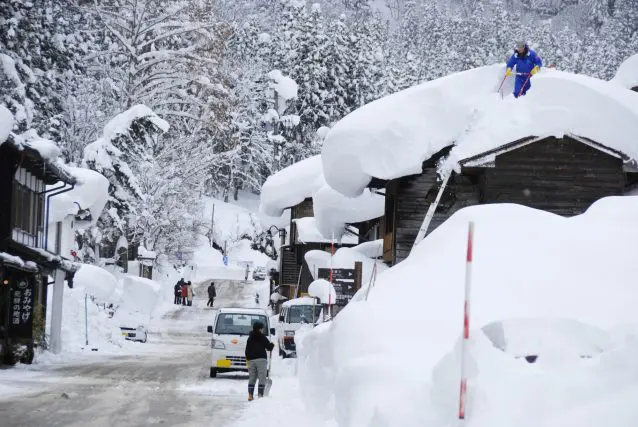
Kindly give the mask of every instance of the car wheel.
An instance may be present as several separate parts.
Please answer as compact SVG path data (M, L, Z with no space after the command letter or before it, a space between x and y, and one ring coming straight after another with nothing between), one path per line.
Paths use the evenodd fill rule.
M213 367L211 367L210 370L210 378L216 378L217 376L217 369Z

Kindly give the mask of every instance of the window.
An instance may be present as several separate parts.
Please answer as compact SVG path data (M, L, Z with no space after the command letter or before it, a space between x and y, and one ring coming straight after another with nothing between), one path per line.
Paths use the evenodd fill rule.
M215 329L215 333L221 335L247 335L252 331L253 323L260 322L265 325L268 325L266 317L262 315L234 313L222 313L217 318ZM268 335L268 330L264 332Z
M289 310L287 323L311 323L320 317L321 311L322 306L300 305L292 305ZM313 306L315 312L313 316Z
M35 247L42 247L43 234L44 204L44 195L45 183L33 175L23 168L19 168L14 177L12 193L13 194L12 203L12 236L13 240L25 245Z

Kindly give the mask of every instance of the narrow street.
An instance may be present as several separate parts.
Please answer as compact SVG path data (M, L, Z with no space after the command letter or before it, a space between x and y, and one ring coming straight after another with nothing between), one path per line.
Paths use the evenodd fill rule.
M224 426L236 421L245 406L245 375L231 375L212 380L208 378L209 361L207 325L211 323L213 310L206 307L206 289L210 281L194 285L195 298L192 307L180 306L166 314L150 328L148 344L141 344L139 353L104 358L87 364L50 367L43 378L26 376L24 383L32 382L37 387L38 393L0 400L0 418L3 427L24 426L109 426L136 426L161 424L173 426ZM252 286L237 281L216 281L218 297L214 306L225 305L254 306ZM39 371L35 364L33 370Z

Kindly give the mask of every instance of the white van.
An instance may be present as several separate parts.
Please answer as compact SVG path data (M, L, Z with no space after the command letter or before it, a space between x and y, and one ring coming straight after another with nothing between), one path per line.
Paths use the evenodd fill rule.
M261 309L235 308L221 308L215 315L214 325L208 326L207 331L213 334L211 344L212 354L211 358L210 377L215 378L218 373L236 371L242 371L247 372L245 353L247 338L253 327L253 323L260 322L265 325L266 336L271 342L275 333L275 328L270 328L269 319L265 310Z
M294 339L295 333L303 324L317 324L322 322L322 306L316 302L315 298L307 297L302 297L286 301L282 306L278 320L277 329L279 348L279 355L283 358L296 356L296 347Z

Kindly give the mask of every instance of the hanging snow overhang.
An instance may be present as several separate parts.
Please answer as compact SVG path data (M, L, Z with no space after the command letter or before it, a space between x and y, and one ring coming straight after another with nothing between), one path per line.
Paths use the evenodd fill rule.
M516 150L523 147L545 139L547 136L540 137L536 136L530 136L501 146L496 148L467 158L459 161L460 165L465 168L475 167L484 168L494 168L496 157L505 153ZM567 133L563 135L568 137L593 148L606 154L623 160L624 164L623 169L626 172L630 171L628 168L636 169L636 162L624 153L599 143L588 138Z

